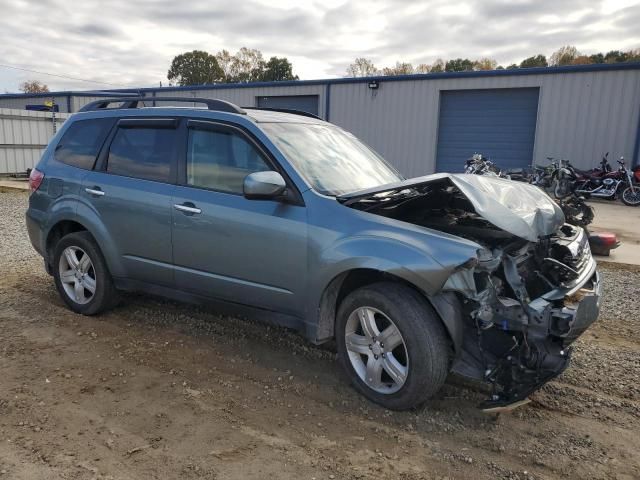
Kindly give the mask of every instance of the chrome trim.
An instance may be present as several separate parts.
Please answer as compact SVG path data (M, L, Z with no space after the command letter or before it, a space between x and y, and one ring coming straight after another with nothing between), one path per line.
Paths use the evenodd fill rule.
M90 194L92 195L99 196L104 196L105 194L105 192L101 190L98 190L89 188L85 188L85 191Z
M178 204L174 204L174 208L177 210L188 213L196 214L200 214L201 213L201 209L196 207L191 207L184 205Z

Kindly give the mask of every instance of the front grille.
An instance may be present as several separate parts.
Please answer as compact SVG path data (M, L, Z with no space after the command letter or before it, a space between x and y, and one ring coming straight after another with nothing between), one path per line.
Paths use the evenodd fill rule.
M567 246L567 252L563 257L561 261L580 274L585 269L591 257L591 254L587 236L583 231L580 238L573 244Z

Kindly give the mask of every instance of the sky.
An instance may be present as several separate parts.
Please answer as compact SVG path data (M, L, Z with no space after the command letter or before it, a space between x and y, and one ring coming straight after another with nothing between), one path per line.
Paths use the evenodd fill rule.
M505 66L537 53L548 55L563 45L575 45L580 52L587 54L640 47L640 0L490 0L468 1L438 0L417 1L385 0L352 1L338 0L207 0L80 0L0 0L2 27L0 31L0 65L0 92L17 92L22 81L36 79L48 85L51 90L82 90L167 85L166 72L175 55L196 49L215 53L222 49L234 52L244 46L261 50L266 59L272 56L287 57L302 80L345 76L346 67L357 57L369 57L379 69L399 62L432 63L435 59L492 57ZM74 80L9 68L5 65L91 81Z

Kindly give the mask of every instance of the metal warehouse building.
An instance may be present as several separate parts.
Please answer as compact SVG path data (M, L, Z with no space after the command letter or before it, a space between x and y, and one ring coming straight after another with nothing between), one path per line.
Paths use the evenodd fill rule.
M149 98L150 104L163 105L153 99L160 96L201 97L225 99L239 105L306 110L348 130L369 144L407 177L440 171L461 171L465 159L479 151L503 167L529 166L532 162L545 163L547 157L565 158L581 168L595 166L606 151L612 160L623 155L630 163L640 163L640 63L630 63L453 73L302 81L113 90L108 92L62 92L39 95L0 95L0 108L25 109L27 105L37 105L53 98L61 112L75 112L88 102L107 96L137 93ZM8 170L0 164L0 173Z

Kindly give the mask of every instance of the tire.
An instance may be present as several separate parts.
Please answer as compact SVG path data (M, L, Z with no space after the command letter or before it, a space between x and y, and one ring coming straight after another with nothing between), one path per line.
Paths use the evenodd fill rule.
M622 201L625 205L632 206L636 206L640 205L640 185L634 185L633 189L630 187L625 188L621 196Z
M340 304L336 325L336 338L339 360L355 388L368 399L388 409L395 410L406 410L418 407L435 394L443 385L450 369L451 348L443 324L427 300L417 292L407 286L390 282L382 282L360 288L349 294ZM367 336L363 323L370 325L372 317L378 333L374 341L374 335ZM399 333L401 342L397 347L398 337L389 335L388 327L395 327ZM372 371L374 375L381 369L380 381L367 375ZM366 369L371 361L371 370ZM383 341L389 339L386 347Z
M110 309L117 304L119 297L103 256L97 244L89 232L83 231L69 234L60 239L54 249L52 269L57 290L64 301L72 311L85 315L94 315ZM76 267L72 265L75 261Z

